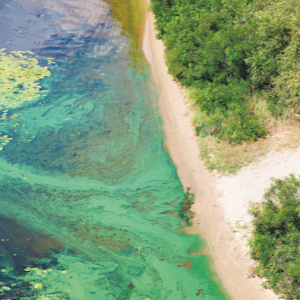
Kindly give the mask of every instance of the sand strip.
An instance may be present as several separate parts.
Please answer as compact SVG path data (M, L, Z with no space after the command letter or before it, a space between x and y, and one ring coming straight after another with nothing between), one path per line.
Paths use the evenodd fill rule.
M199 152L191 121L192 114L183 94L181 87L177 84L167 72L167 68L164 59L164 47L162 41L155 38L154 17L149 11L143 45L145 55L151 66L154 80L158 86L159 90L159 104L161 115L163 119L163 126L166 137L166 143L170 154L177 168L178 174L182 183L185 188L191 187L196 196L196 201L194 207L196 212L195 223L195 228L199 231L206 242L208 247L209 253L213 260L215 269L227 290L234 300L273 300L278 298L272 291L264 289L261 285L262 280L258 278L250 278L252 262L244 249L244 243L237 239L229 222L224 217L224 209L223 205L226 198L223 197L223 202L219 202L220 194L216 190L216 184L220 185L218 191L222 191L222 187L219 179L206 170L198 155ZM231 209L234 207L229 207L227 211Z

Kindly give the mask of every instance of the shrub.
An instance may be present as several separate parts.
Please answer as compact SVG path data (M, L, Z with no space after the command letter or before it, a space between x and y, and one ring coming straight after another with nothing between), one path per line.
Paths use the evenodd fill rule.
M258 206L252 208L251 213L253 217L253 237L249 243L251 251L250 254L259 263L255 270L256 274L266 278L265 286L271 287L274 291L287 299L300 299L300 195L299 191L300 187L300 178L296 178L293 174L281 180L273 178L271 186L264 196L264 201Z

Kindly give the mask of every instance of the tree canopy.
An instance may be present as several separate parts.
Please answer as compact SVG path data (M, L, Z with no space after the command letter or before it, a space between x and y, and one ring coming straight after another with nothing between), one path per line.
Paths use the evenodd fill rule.
M235 145L247 141L253 141L266 135L266 129L254 112L251 100L252 94L256 91L264 91L270 105L269 109L280 115L280 110L275 108L286 106L296 111L300 110L299 92L300 84L298 69L299 63L299 23L300 1L270 0L265 1L259 0L152 0L151 6L156 18L156 25L158 32L158 37L164 40L166 52L166 60L170 73L186 87L191 89L196 108L207 115L206 121L201 120L200 128L196 129L198 133L214 135Z

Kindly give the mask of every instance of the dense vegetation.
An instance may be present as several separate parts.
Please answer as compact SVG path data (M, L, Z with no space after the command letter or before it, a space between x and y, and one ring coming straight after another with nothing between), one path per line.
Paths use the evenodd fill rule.
M291 174L290 176L282 180L278 179L273 179L273 183L265 195L265 201L259 206L253 208L251 212L254 218L253 223L253 238L250 242L251 252L251 256L258 261L258 265L255 271L257 275L267 278L266 287L272 287L276 293L280 294L287 299L300 299L300 195L299 191L300 187L300 180Z
M231 144L238 144L248 141L254 141L266 135L267 128L263 118L258 115L255 109L256 102L252 100L258 95L267 103L266 107L274 116L279 117L288 109L295 112L300 112L299 94L300 90L300 52L300 28L299 24L300 10L300 2L296 0L287 1L283 0L152 0L151 7L156 17L156 26L158 30L158 37L164 40L166 51L166 59L170 74L190 90L191 97L196 111L195 128L198 135L207 136L214 136Z

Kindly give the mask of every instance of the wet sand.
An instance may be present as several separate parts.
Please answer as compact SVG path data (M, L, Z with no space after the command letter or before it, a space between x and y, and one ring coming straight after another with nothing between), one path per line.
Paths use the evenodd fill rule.
M219 179L206 169L199 157L197 141L191 121L192 113L186 100L182 89L178 83L168 74L164 59L164 47L162 41L155 38L154 15L149 12L146 24L143 46L144 53L151 66L153 81L157 84L159 91L159 107L163 122L163 127L166 137L165 143L176 166L179 177L185 189L190 186L196 197L193 208L195 212L194 228L190 229L190 233L199 232L207 243L207 251L212 259L214 268L232 298L236 300L274 300L279 298L270 290L264 289L261 285L262 279L251 277L254 260L250 259L244 248L244 242L236 238L234 231L228 221L224 219L224 208L217 200L223 195L215 189Z

